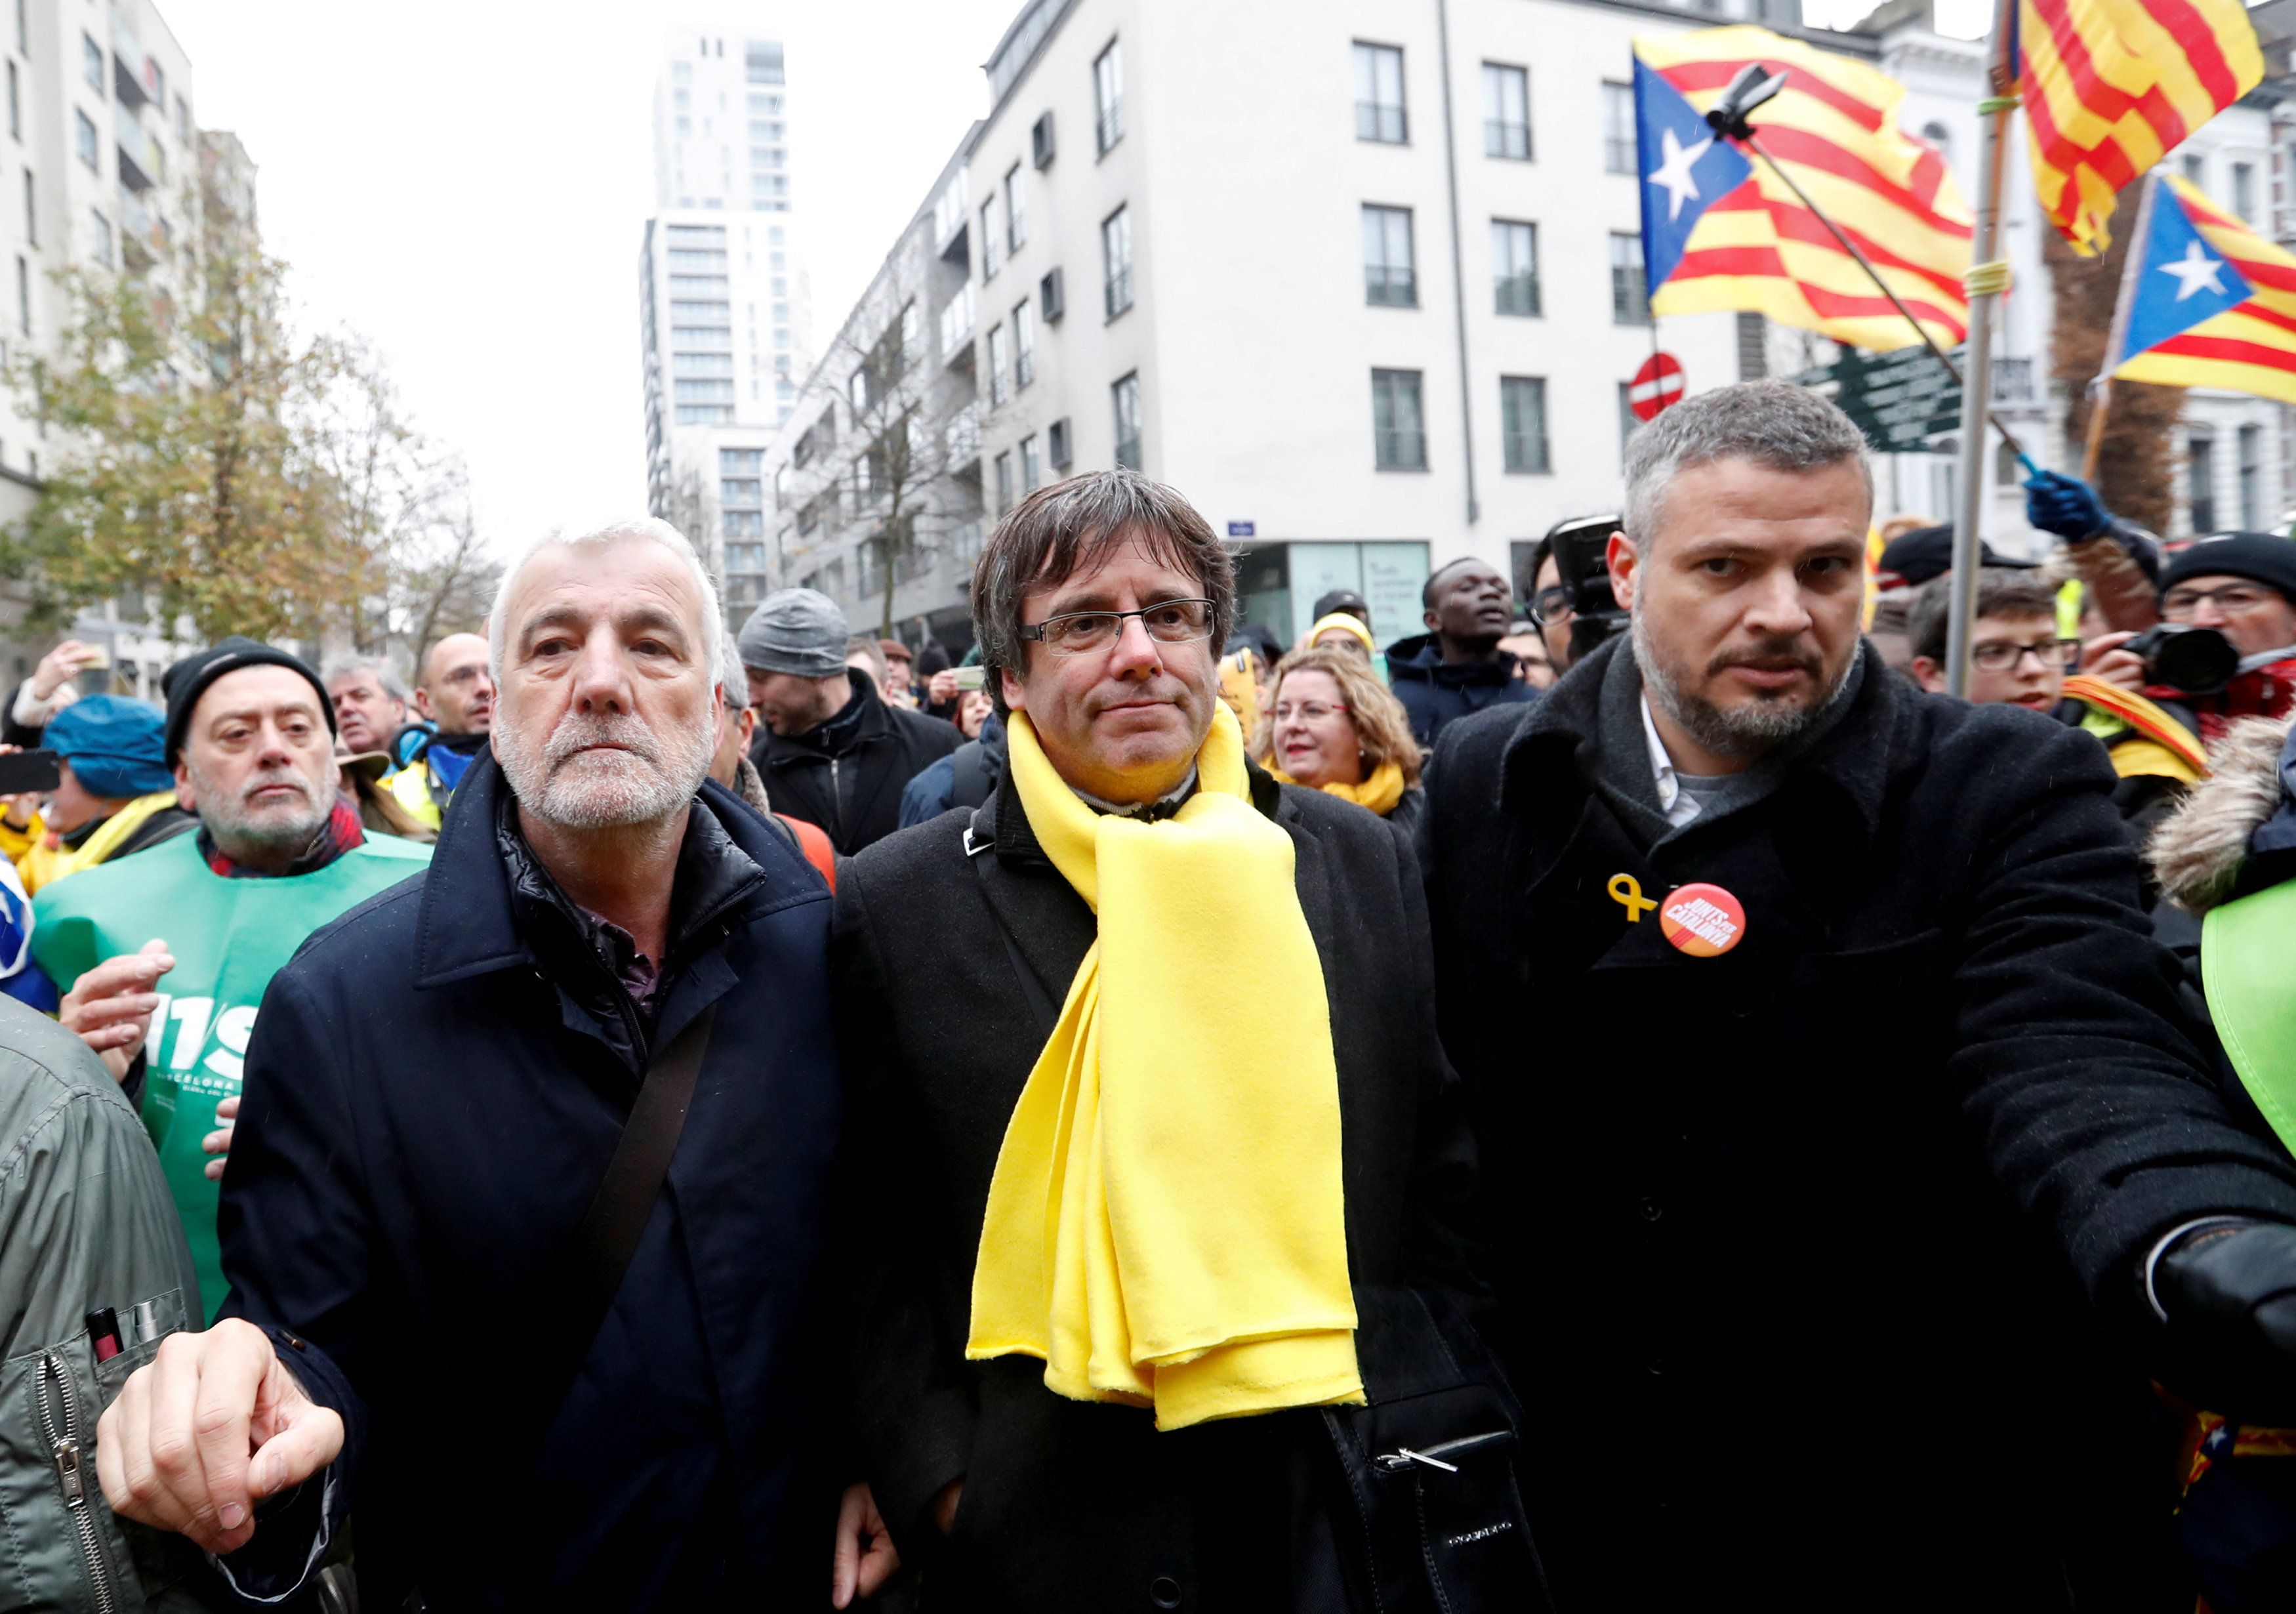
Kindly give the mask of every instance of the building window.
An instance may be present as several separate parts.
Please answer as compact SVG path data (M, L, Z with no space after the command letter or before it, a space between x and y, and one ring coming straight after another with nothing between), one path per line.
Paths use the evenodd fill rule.
M1008 252L1017 252L1026 242L1025 204L1022 190L1022 167L1017 163L1008 172L1004 181L1003 193L1006 220L1006 238Z
M1638 175L1637 135L1632 86L1607 81L1603 86L1605 172L1618 174Z
M1013 455L1008 451L996 455L994 465L995 493L996 514L1001 515L1010 509L1013 502Z
M1492 158L1529 160L1532 154L1529 115L1528 70L1485 62L1482 68L1485 109L1486 153Z
M1111 390L1115 430L1115 464L1136 471L1143 468L1142 425L1138 376L1135 372L1114 382Z
M110 221L101 212L91 209L92 240L94 257L98 262L107 268L111 267L113 259L112 230Z
M1024 495L1037 490L1042 484L1042 457L1039 436L1033 433L1022 438L1019 446L1022 488Z
M33 173L28 168L23 176L24 229L28 243L37 248L39 244L37 218L36 179Z
M1357 135L1359 140L1390 143L1405 143L1407 138L1407 118L1404 97L1401 48L1357 42L1353 46L1356 95Z
M719 456L721 475L758 477L762 475L763 449L720 448ZM749 502L754 503L758 500L753 496Z
M20 79L18 64L12 60L6 63L7 101L7 111L10 135L21 142L21 112Z
M1013 307L1012 314L1015 390L1029 386L1034 378L1033 355L1036 313L1033 299L1025 299Z
M19 325L20 333L29 338L32 333L31 289L29 264L25 258L19 254L16 259L16 274L19 307Z
M2191 526L2194 534L2207 534L2218 530L2212 439L2194 437L2188 440L2188 487Z
M2195 186L2205 190L2205 164L2203 157L2200 153L2187 152L2182 160L2185 178Z
M104 94L104 54L102 49L91 37L83 33L83 55L84 75L88 86L96 91L100 97Z
M1104 220L1102 227L1104 263L1104 296L1106 317L1111 320L1125 312L1133 305L1131 242L1128 209L1121 208Z
M2253 223L2255 217L2254 168L2251 163L2234 162L2231 168L2232 209L2245 221Z
M1536 226L1532 223L1494 219L1491 227L1495 310L1498 315L1536 316L1541 313L1538 270Z
M1765 316L1759 313L1742 311L1734 316L1739 379L1742 382L1765 379L1768 376L1767 327Z
M29 57L28 0L15 0L15 29L17 53L20 55Z
M2261 428L2249 423L2237 428L2237 471L2241 529L2250 531L2262 530L2265 520L2262 496Z
M1637 326L1651 323L1639 235L1612 233L1610 236L1614 323Z
M1416 299L1413 260L1412 217L1410 209L1365 204L1361 209L1367 305L1415 307Z
M82 110L74 109L76 154L90 169L100 173L99 139L96 127Z
M1123 132L1122 110L1122 79L1119 42L1112 40L1094 62L1094 73L1098 152L1105 155L1121 138Z
M994 276L1004 262L1004 240L998 223L998 201L993 196L983 203L980 211L981 234L981 276L984 283Z
M990 328L987 337L990 387L991 407L1001 406L1008 400L1011 390L1011 379L1008 340L1004 326L1000 324Z
M1426 449L1421 399L1423 376L1421 372L1376 369L1372 372L1374 418L1375 468L1382 471L1425 471Z
M1504 377L1500 378L1504 468L1509 473L1547 473L1551 469L1546 417L1545 381L1542 378Z

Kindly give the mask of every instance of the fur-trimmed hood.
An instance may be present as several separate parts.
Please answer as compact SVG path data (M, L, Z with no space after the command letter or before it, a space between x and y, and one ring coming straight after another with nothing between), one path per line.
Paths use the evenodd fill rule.
M2251 837L2280 808L2284 799L2279 764L2296 715L2286 718L2247 718L2233 725L2210 750L2210 775L2195 785L2186 800L2157 828L2145 850L2162 895L2198 916L2240 893L2242 865L2248 860Z

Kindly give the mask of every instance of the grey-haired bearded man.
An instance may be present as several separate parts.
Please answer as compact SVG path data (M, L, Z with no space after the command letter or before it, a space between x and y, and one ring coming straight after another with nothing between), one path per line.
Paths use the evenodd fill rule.
M1686 399L1636 435L1609 572L1633 627L1576 665L1538 706L1467 717L1447 729L1433 764L1425 837L1446 1045L1473 1094L1507 1364L1532 1405L1524 1490L1561 1607L1667 1610L1758 1598L1771 1609L2170 1607L2177 1596L2166 1454L2151 1447L2143 1360L2205 1397L2224 1361L2186 1346L2215 1326L2161 1282L2194 1223L2222 1216L2296 1220L2296 1169L2227 1117L2211 1089L2137 903L2137 869L2110 799L2115 774L2095 740L2025 710L1919 693L1887 669L1859 635L1871 481L1864 440L1839 409L1799 387L1754 382Z
M725 668L717 591L684 537L660 520L547 537L510 564L491 616L492 743L461 779L427 878L387 889L316 934L272 981L245 1057L245 1100L221 1194L225 1316L205 1334L171 1336L103 1415L97 1464L116 1511L192 1537L242 1591L277 1600L300 1591L356 1497L361 1601L376 1609L790 1607L818 1591L835 1495L811 1442L825 1377L812 1355L840 1102L825 970L829 895L793 844L708 775Z

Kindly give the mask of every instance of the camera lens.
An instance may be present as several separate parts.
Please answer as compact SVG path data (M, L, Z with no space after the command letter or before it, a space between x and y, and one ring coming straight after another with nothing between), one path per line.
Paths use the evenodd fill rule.
M2127 647L2144 658L2148 680L2191 694L2212 693L2223 688L2238 669L2240 653L2221 633L2212 628L2163 623L2142 634Z

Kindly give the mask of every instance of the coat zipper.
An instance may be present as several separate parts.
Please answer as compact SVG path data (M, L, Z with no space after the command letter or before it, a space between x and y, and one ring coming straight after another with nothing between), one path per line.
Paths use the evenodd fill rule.
M837 823L839 840L842 840L843 807L840 781L840 758L832 755L829 759L832 771L832 815Z
M77 1430L77 1398L66 1363L53 1350L43 1352L37 1379L37 1400L44 1435L50 1446L69 1515L72 1520L86 1567L93 1582L98 1614L113 1614L117 1607L110 1567L103 1555L87 1495L88 1478ZM50 1402L47 1381L52 1373L61 1389L62 1413L61 1432Z

